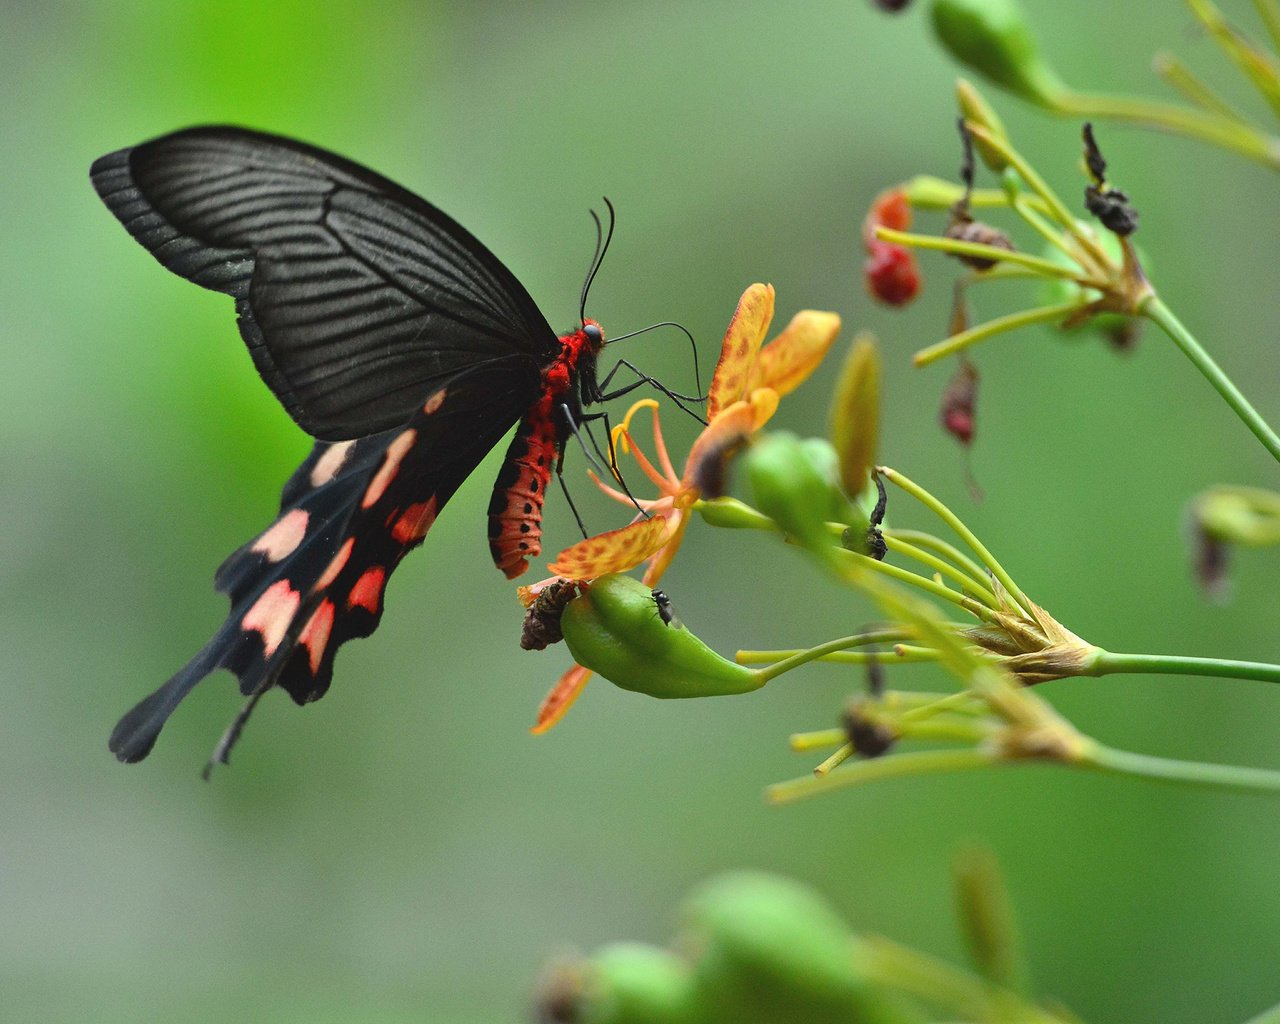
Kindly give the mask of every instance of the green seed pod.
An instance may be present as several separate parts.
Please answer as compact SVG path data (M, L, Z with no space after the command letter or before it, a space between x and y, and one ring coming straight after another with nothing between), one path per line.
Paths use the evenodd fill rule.
M752 447L745 458L746 474L751 484L756 506L783 530L817 553L826 554L834 541L826 523L847 514L847 503L834 483L839 459L829 442L818 439L801 440L790 433L778 432L761 437Z
M1056 111L1070 91L1043 57L1020 7L1014 0L936 0L931 11L934 30L942 44L958 61L1023 99L1044 108Z
M622 688L662 698L687 698L743 693L760 688L766 680L761 673L722 658L680 623L664 621L650 588L628 575L608 575L583 586L583 593L566 607L560 621L565 641L578 664L595 672Z
M855 940L847 926L815 892L798 882L764 873L742 872L717 878L693 896L686 908L686 923L681 944L694 960L694 979L710 1020L749 1024L775 1024L782 1021L803 1021L807 1024L897 1024L904 1019L865 978L857 960Z

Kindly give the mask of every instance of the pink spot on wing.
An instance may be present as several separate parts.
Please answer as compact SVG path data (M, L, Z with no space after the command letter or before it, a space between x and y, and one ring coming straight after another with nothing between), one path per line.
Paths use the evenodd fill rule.
M321 591L328 587L343 569L349 558L355 542L355 538L348 538L342 546L313 588L313 592Z
M251 551L265 554L268 562L279 562L293 552L301 542L305 534L309 516L308 512L302 509L292 509L263 533L252 546Z
M392 538L403 545L419 541L425 536L435 521L438 509L437 499L433 495L428 501L408 506L396 521L392 529Z
M417 431L409 427L390 442L386 450L382 464L367 488L361 502L361 507L367 509L376 503L383 495L394 478L405 455L410 451L417 439Z
M347 608L361 607L373 614L378 612L386 575L385 569L378 565L365 571L353 586L347 599Z
M240 627L246 632L259 632L263 639L265 657L270 658L275 652L286 633L290 623L300 604L301 594L293 589L287 580L279 580L266 590L243 617Z
M441 388L429 397L423 407L424 414L430 415L436 412L443 403L447 395L447 388Z
M326 646L330 636L335 614L335 607L332 601L325 599L316 609L299 635L299 642L307 649L310 668L313 675L318 673Z
M310 482L313 487L318 487L331 481L338 473L355 443L354 441L344 441L332 444L321 456L317 461L310 474Z

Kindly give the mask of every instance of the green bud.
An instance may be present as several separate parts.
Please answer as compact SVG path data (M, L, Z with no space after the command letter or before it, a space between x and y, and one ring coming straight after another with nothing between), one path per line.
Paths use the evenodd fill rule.
M778 432L761 437L751 448L744 460L747 477L750 481L756 506L784 531L815 552L827 554L833 541L826 524L842 515L847 505L834 482L839 459L831 445L819 439L801 440L790 433Z
M798 882L764 873L742 872L715 879L689 900L681 945L694 959L694 979L710 1020L749 1024L776 1024L783 1021L802 1021L806 1024L888 1024L902 1020L865 978L855 951L855 941L847 926L815 892Z
M1280 544L1280 494L1259 488L1224 485L1218 485L1198 495L1193 506L1193 513L1200 528L1217 541L1249 546L1266 546Z
M567 605L560 620L566 644L578 664L593 671L622 688L660 698L686 698L745 693L762 687L766 680L761 673L722 658L680 623L663 621L652 591L637 579L623 575L607 575L582 586L582 594Z
M880 383L880 359L875 339L869 332L862 332L855 339L836 386L829 415L829 436L837 454L840 480L846 494L854 498L866 489L875 460L878 435Z
M573 1021L583 1024L693 1024L702 1020L688 963L669 951L640 943L620 942L602 948L588 963L584 998Z
M985 128L996 139L1007 143L1008 137L1001 119L980 92L964 78L958 78L956 84L956 90L958 107L965 120ZM1003 155L980 138L973 136L974 147L984 164L996 174L1001 174L1009 164Z
M961 851L953 861L960 923L971 959L980 974L991 983L1015 992L1025 989L1025 979L1020 957L1016 925L1011 902L994 855L988 848L975 846Z
M931 13L935 33L952 56L989 80L1031 103L1052 110L1058 109L1069 90L1042 56L1032 32L1015 0L935 0Z

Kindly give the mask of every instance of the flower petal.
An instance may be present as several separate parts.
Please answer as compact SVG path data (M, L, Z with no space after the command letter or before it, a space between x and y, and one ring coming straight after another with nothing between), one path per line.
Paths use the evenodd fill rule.
M704 493L711 497L721 497L725 490L725 468L727 460L748 436L759 426L757 409L752 402L737 401L716 415L695 441L686 462L682 483L684 490L694 492L695 497Z
M690 519L688 512L678 509L672 519L674 526L669 538L657 552L642 578L644 584L652 588L656 586L674 559L680 547Z
M840 329L841 319L837 314L812 310L802 310L795 315L787 328L762 350L749 377L749 390L759 387L769 387L783 396L796 389L818 366L833 343Z
M539 709L536 723L529 731L535 735L545 733L559 721L578 697L593 673L588 669L574 664L560 679L546 696Z
M669 522L661 515L637 520L625 527L588 538L562 551L550 568L553 573L572 580L589 580L607 574L626 571L648 558L665 543L669 533Z
M708 418L712 418L726 406L746 396L749 373L773 317L775 293L772 285L756 283L750 286L742 295L726 332L720 357L709 389L707 410Z

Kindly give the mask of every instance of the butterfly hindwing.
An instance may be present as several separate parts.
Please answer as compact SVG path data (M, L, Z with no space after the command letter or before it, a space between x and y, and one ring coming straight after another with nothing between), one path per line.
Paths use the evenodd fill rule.
M135 238L167 268L200 285L235 297L240 331L264 380L303 429L321 439L347 441L403 424L428 395L467 366L493 359L530 358L544 364L558 352L558 339L516 277L466 230L431 204L368 169L329 152L277 136L228 126L186 129L103 157L94 163L90 177L103 200Z
M427 397L403 426L355 441L319 442L284 487L279 516L263 533L231 555L218 570L214 582L232 600L228 619L199 653L159 689L124 716L111 736L110 749L124 762L146 757L171 712L199 681L219 667L234 672L244 695L256 695L275 685L284 688L298 704L320 698L329 686L336 649L347 640L372 634L381 616L386 581L405 554L421 543L444 504L533 400L539 384L539 366L531 359L505 359L465 369Z

